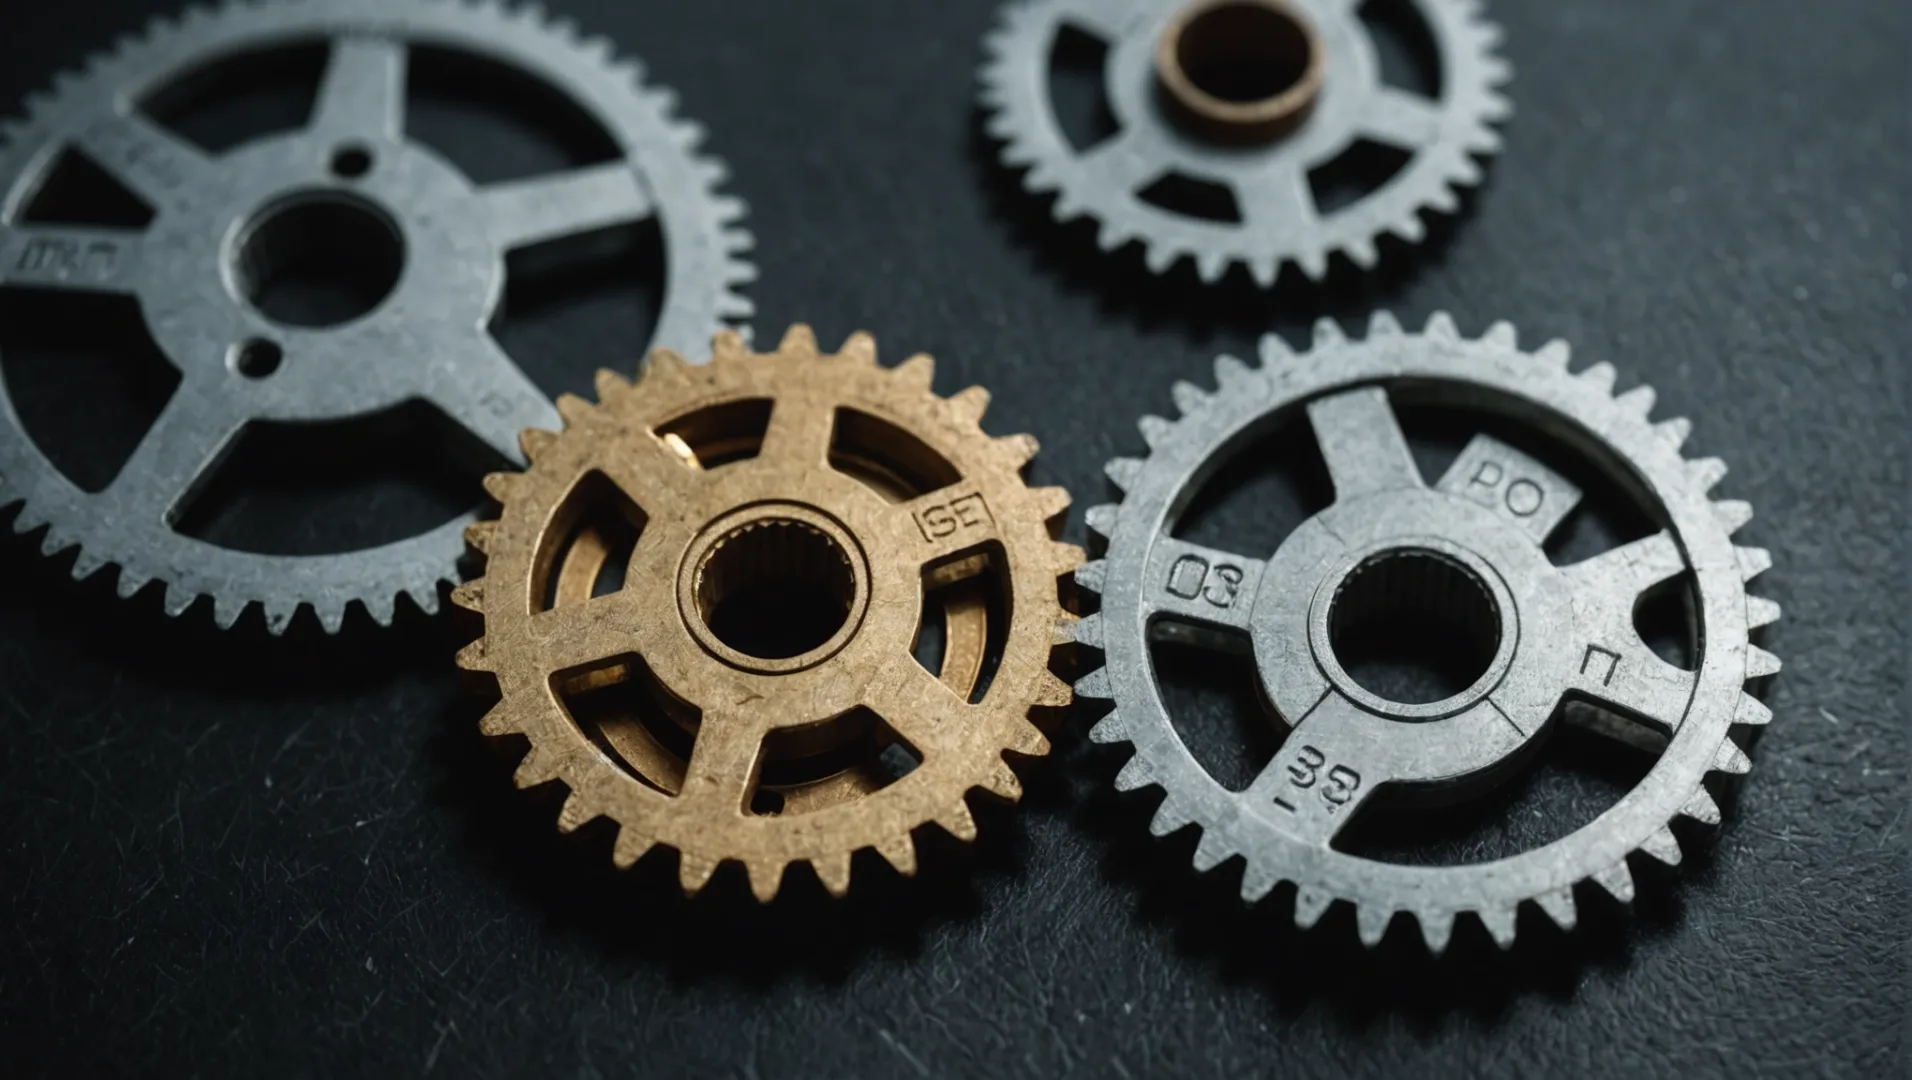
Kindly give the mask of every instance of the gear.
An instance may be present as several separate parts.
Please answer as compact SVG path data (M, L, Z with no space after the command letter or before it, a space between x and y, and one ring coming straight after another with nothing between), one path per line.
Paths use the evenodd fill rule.
M1241 895L1256 902L1283 880L1295 884L1295 922L1309 928L1337 898L1353 905L1362 941L1376 945L1398 913L1415 917L1431 950L1445 949L1457 914L1472 913L1503 948L1514 942L1517 905L1532 900L1564 929L1575 925L1574 885L1590 879L1623 902L1634 895L1627 859L1638 851L1670 865L1682 855L1668 824L1678 815L1716 825L1720 811L1701 782L1708 772L1746 773L1751 763L1728 734L1735 724L1766 724L1772 715L1743 685L1779 670L1778 660L1749 641L1749 631L1778 619L1778 605L1747 594L1743 584L1771 564L1766 551L1735 546L1729 537L1752 516L1746 503L1708 498L1725 465L1681 456L1687 420L1649 421L1654 394L1644 386L1614 397L1615 369L1603 362L1571 374L1564 342L1521 353L1511 326L1497 323L1481 340L1463 340L1444 314L1415 336L1381 313L1364 341L1347 341L1329 319L1317 325L1313 350L1298 356L1273 335L1263 339L1259 369L1226 356L1216 360L1217 392L1176 384L1181 419L1143 418L1148 457L1112 460L1106 470L1125 498L1087 513L1089 528L1107 540L1106 555L1079 570L1077 583L1101 595L1101 610L1078 623L1078 642L1103 652L1106 665L1077 682L1077 696L1115 703L1090 737L1135 748L1115 783L1123 791L1157 784L1166 794L1151 827L1160 836L1194 823L1203 831L1194 862L1204 871L1237 854L1246 860ZM1383 790L1403 802L1462 799L1497 781L1548 733L1566 701L1599 705L1597 730L1664 749L1640 783L1599 819L1545 846L1477 865L1415 866L1369 860L1334 849L1331 842L1369 796ZM1477 435L1436 484L1425 485L1395 418L1391 399L1491 410L1589 454L1648 503L1662 531L1571 565L1553 566L1541 546L1581 499L1578 488L1543 464L1487 435ZM1225 457L1304 408L1334 487L1334 503L1295 529L1267 559L1205 548L1173 536L1181 511ZM1212 780L1176 734L1151 671L1151 635L1218 647L1247 640L1260 685L1287 733L1272 761L1239 793ZM1476 680L1440 701L1407 704L1373 692L1349 675L1336 652L1375 625L1397 625L1440 613L1459 642L1475 642ZM1634 606L1646 589L1690 571L1700 654L1692 671L1660 659L1634 629Z
M50 555L77 544L76 578L116 563L122 597L157 579L165 582L164 609L177 615L205 594L221 627L258 602L270 630L281 633L303 603L333 632L355 599L380 623L389 623L399 594L434 612L440 580L455 581L465 518L391 545L336 554L292 557L231 550L174 531L183 506L251 422L303 423L365 415L417 399L430 402L484 443L515 462L518 430L554 420L551 403L485 332L502 294L506 252L655 217L667 247L667 276L655 341L689 347L752 309L734 289L752 277L741 201L714 193L725 169L695 152L701 129L671 118L673 95L641 86L639 67L534 8L429 0L275 0L164 19L29 101L26 118L0 133L0 287L124 294L137 298L154 340L182 380L139 446L105 490L87 492L63 476L27 435L10 400L0 391L0 504L25 503L13 525L20 532L51 524L42 548ZM556 87L598 123L619 155L604 164L479 187L404 130L405 69L412 44L488 58ZM180 138L134 106L216 60L308 43L329 45L329 59L307 124L214 154ZM282 262L332 250L341 257L389 256L389 292L368 311L320 327L270 318L251 300ZM90 159L153 210L150 225L141 230L33 221L21 210L66 149Z
M1290 260L1312 278L1323 278L1336 251L1364 269L1377 263L1377 240L1389 232L1411 243L1424 238L1423 211L1455 212L1458 187L1479 184L1483 173L1474 158L1497 152L1501 140L1491 125L1512 113L1499 89L1512 70L1493 50L1501 32L1481 17L1479 0L1412 0L1439 53L1440 87L1434 99L1384 84L1375 43L1353 0L1019 0L1005 7L982 73L982 98L1005 165L1027 169L1023 183L1032 193L1055 193L1054 216L1064 222L1087 214L1099 222L1099 246L1110 251L1139 239L1149 268L1160 274L1188 256L1204 281L1218 282L1231 265L1240 264L1265 288ZM1104 92L1116 131L1092 145L1076 147L1064 132L1051 101L1049 65L1064 28L1085 31L1105 44ZM1405 163L1376 188L1338 210L1318 205L1309 174L1335 162L1366 139L1406 153ZM1149 191L1167 178L1200 186L1210 197L1199 213L1171 209ZM1251 80L1286 75L1280 86L1240 81L1245 67Z
M978 425L989 395L977 386L944 400L932 393L929 356L881 369L869 336L854 334L837 354L819 355L809 328L794 326L774 354L749 354L735 333L719 333L707 367L658 350L635 386L608 371L599 374L600 405L561 397L564 432L525 432L529 471L488 477L500 517L471 526L467 539L488 557L485 574L453 591L454 602L483 615L483 636L459 655L461 667L494 674L502 699L482 723L484 733L530 740L515 780L521 788L559 780L570 790L558 823L567 832L600 815L619 825L613 859L626 868L656 844L677 849L684 888L696 892L723 860L741 861L760 900L774 898L788 863L808 861L831 894L847 890L853 852L872 846L905 875L915 868L912 828L933 821L965 841L976 833L964 794L977 786L1014 801L1021 787L1004 754L1045 755L1048 744L1031 717L1068 706L1072 695L1048 664L1074 620L1058 603L1058 579L1081 564L1081 549L1053 540L1069 500L1062 488L1026 488L1018 473L1037 450L1029 435L989 438ZM912 659L925 614L943 608L941 665ZM738 609L775 612L769 640L732 619Z

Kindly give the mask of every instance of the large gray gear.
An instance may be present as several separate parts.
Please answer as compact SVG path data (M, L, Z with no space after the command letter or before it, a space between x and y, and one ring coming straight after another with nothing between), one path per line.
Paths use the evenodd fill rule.
M1511 104L1497 89L1512 77L1511 67L1493 51L1501 31L1482 17L1480 0L1412 0L1439 50L1442 88L1436 100L1383 84L1373 38L1357 14L1358 0L1288 0L1314 23L1325 62L1320 94L1301 125L1273 141L1251 146L1217 144L1186 132L1157 101L1151 58L1162 32L1190 0L1016 0L1004 8L999 28L988 37L981 95L1005 165L1026 169L1022 183L1033 194L1054 193L1053 216L1063 222L1086 215L1099 222L1099 245L1107 251L1140 240L1149 269L1163 274L1184 257L1192 258L1203 281L1218 281L1231 265L1242 264L1262 287L1272 286L1283 263L1294 262L1311 278L1323 278L1336 251L1364 269L1377 263L1377 240L1389 232L1412 244L1425 238L1424 211L1455 212L1459 187L1477 185L1484 175L1475 157L1495 153L1502 143L1492 124L1511 115ZM1117 133L1081 152L1070 146L1049 100L1049 63L1057 32L1067 24L1107 42L1106 95ZM1307 175L1365 137L1411 153L1407 164L1375 190L1332 213L1318 213ZM1141 198L1139 192L1170 171L1226 187L1234 196L1242 220L1224 223L1170 211Z
M643 86L639 65L534 7L432 0L278 0L164 18L29 99L25 117L0 131L0 285L133 294L155 341L182 377L179 386L115 480L91 494L62 475L26 434L10 398L0 388L0 506L19 501L18 532L51 525L42 548L50 555L77 544L76 578L116 563L122 597L163 580L165 611L178 615L202 594L212 598L215 621L228 627L255 601L273 633L282 632L303 603L333 632L355 599L380 623L390 623L399 593L435 612L440 581L456 581L467 517L384 547L323 556L274 556L227 549L174 532L175 506L211 471L249 420L314 421L361 415L417 398L430 401L507 459L520 462L519 431L557 425L556 409L485 332L503 292L505 253L531 244L656 217L667 253L662 308L652 343L701 356L712 332L752 313L738 287L753 277L742 201L716 193L726 168L697 152L703 129L675 118L672 93ZM604 164L478 187L431 149L404 136L404 68L414 42L479 56L522 70L562 90L609 134L621 156ZM290 200L346 201L384 217L402 238L405 259L391 292L373 310L335 327L289 326L270 320L241 297L237 251L256 222ZM161 128L133 106L143 95L223 56L308 41L330 42L330 59L307 125L213 155ZM20 221L21 209L64 147L81 151L154 209L151 225L140 231ZM284 365L263 379L242 373L242 343L257 340L283 351ZM361 155L342 171L327 169L338 151Z
M1602 362L1571 374L1564 342L1524 354L1504 322L1476 341L1462 338L1444 314L1413 335L1381 313L1364 341L1346 340L1331 320L1318 324L1312 350L1298 356L1273 335L1262 340L1260 368L1218 358L1216 392L1176 383L1180 419L1143 418L1148 457L1114 459L1106 470L1125 498L1087 513L1089 528L1107 540L1106 554L1078 571L1077 582L1101 596L1101 611L1079 622L1078 642L1102 652L1105 664L1076 683L1079 697L1114 701L1090 737L1135 748L1115 783L1123 791L1157 784L1166 794L1151 827L1160 836L1194 823L1203 833L1193 861L1204 871L1235 855L1245 860L1242 896L1258 901L1283 880L1296 885L1295 922L1310 928L1335 899L1354 905L1361 939L1375 945L1398 913L1415 917L1431 950L1445 948L1457 914L1472 913L1503 948L1514 942L1517 905L1532 900L1564 929L1575 925L1574 885L1590 879L1623 902L1634 895L1627 859L1637 851L1671 865L1682 855L1668 824L1678 815L1716 825L1720 811L1701 782L1708 772L1746 773L1751 763L1728 734L1735 724L1766 724L1772 715L1743 685L1779 670L1778 660L1749 641L1749 631L1778 619L1778 605L1746 593L1744 584L1771 563L1765 550L1734 546L1730 536L1752 516L1747 503L1709 498L1726 466L1681 455L1687 420L1649 420L1654 394L1644 386L1614 397L1614 367ZM1369 860L1333 849L1331 839L1376 788L1428 799L1459 799L1497 781L1548 733L1567 699L1604 705L1595 728L1637 742L1665 741L1657 761L1636 787L1597 820L1545 846L1477 865L1415 866ZM1486 611L1482 676L1468 689L1434 704L1402 705L1372 694L1344 672L1333 651L1338 605L1383 596L1356 578L1388 564L1395 601L1429 597L1436 564ZM1486 435L1477 435L1438 483L1425 485L1395 419L1389 393L1504 413L1604 464L1666 528L1576 564L1554 567L1541 545L1581 498L1577 488L1540 462ZM1172 535L1184 507L1226 458L1304 409L1335 487L1335 503L1297 528L1267 559L1204 548ZM1152 673L1149 640L1165 635L1199 645L1250 644L1260 685L1287 735L1275 757L1241 793L1215 782L1177 736ZM1686 570L1692 572L1701 656L1691 672L1660 659L1641 639L1631 616L1643 591Z

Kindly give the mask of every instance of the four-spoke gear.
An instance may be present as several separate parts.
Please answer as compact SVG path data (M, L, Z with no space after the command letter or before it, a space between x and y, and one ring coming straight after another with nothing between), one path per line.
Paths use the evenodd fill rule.
M1107 553L1079 570L1077 583L1101 595L1101 610L1078 623L1078 642L1103 653L1106 665L1076 683L1078 697L1114 701L1091 738L1135 748L1115 783L1124 790L1157 784L1166 794L1151 827L1160 836L1194 823L1203 831L1194 862L1204 871L1235 855L1245 859L1242 896L1258 901L1284 880L1295 884L1295 921L1307 928L1338 898L1354 906L1361 939L1375 945L1397 914L1413 916L1434 951L1446 947L1457 915L1471 912L1502 947L1513 943L1518 904L1532 900L1563 928L1575 924L1574 886L1590 879L1624 902L1634 894L1627 859L1638 851L1670 865L1682 854L1669 825L1677 815L1716 824L1720 812L1702 782L1709 772L1746 773L1750 761L1728 735L1735 724L1766 724L1771 713L1743 686L1780 668L1748 635L1779 617L1775 603L1748 595L1743 584L1770 565L1766 551L1734 546L1730 536L1752 516L1748 504L1708 497L1726 467L1716 459L1685 459L1686 420L1650 421L1653 392L1642 386L1614 397L1615 369L1602 362L1571 374L1564 342L1525 354L1504 322L1478 340L1463 339L1443 314L1416 336L1381 314L1364 341L1345 340L1331 320L1318 324L1312 351L1298 356L1272 335L1263 340L1260 368L1220 357L1217 392L1177 383L1181 419L1144 418L1147 458L1112 460L1107 471L1125 498L1086 515ZM1510 857L1473 865L1421 866L1374 861L1336 850L1332 840L1371 796L1443 800L1466 797L1499 780L1548 734L1567 701L1598 705L1596 729L1661 749L1650 771L1610 811L1561 839ZM1583 561L1556 567L1542 547L1581 498L1574 484L1520 450L1478 434L1437 482L1424 482L1393 411L1402 400L1479 409L1510 417L1586 454L1644 502L1660 531ZM1210 549L1175 537L1179 513L1227 456L1304 411L1327 466L1335 500L1264 556ZM1248 646L1260 685L1287 735L1278 752L1244 791L1230 791L1207 774L1175 731L1151 672L1150 640L1166 635L1198 645ZM1409 618L1432 607L1475 645L1471 684L1436 702L1393 701L1351 678L1337 654L1368 621ZM1668 663L1642 641L1633 611L1647 589L1690 572L1699 655L1692 671Z
M1140 240L1149 269L1164 273L1184 257L1192 258L1203 281L1218 281L1231 265L1242 265L1262 286L1272 286L1284 262L1295 262L1310 278L1322 278L1337 251L1364 269L1377 263L1377 240L1386 233L1414 243L1425 237L1424 211L1455 212L1458 188L1481 182L1477 158L1497 152L1501 140L1492 125L1512 112L1499 90L1512 70L1494 51L1501 32L1481 17L1479 0L1412 0L1439 57L1438 87L1432 97L1385 83L1376 43L1354 0L1012 0L988 41L981 93L1005 165L1025 169L1024 186L1034 193L1053 193L1057 221L1088 215L1099 223L1099 245L1107 251ZM1088 146L1074 146L1051 101L1051 60L1064 29L1084 31L1105 44L1104 93L1116 130ZM1331 167L1365 140L1405 154L1399 169L1353 201L1331 210L1317 202L1310 174ZM1168 178L1222 191L1233 204L1233 214L1172 209L1148 192Z
M837 353L820 355L808 327L794 327L774 354L749 354L735 333L719 333L710 364L694 368L670 351L656 351L636 385L601 372L598 404L561 397L564 432L526 431L529 471L488 477L500 517L471 526L468 539L488 557L484 575L453 591L454 602L483 615L483 636L459 655L460 665L495 676L502 699L481 724L489 736L524 736L530 746L515 776L521 788L559 780L570 790L558 822L566 832L602 815L618 824L614 861L628 867L655 844L677 849L683 886L695 892L725 859L741 862L759 899L774 897L788 864L807 861L830 893L847 889L853 852L870 846L906 875L916 863L911 830L930 821L967 840L976 830L964 796L976 786L1013 800L1021 788L1004 755L1044 755L1048 743L1031 719L1069 705L1070 688L1050 671L1052 647L1069 639L1073 618L1059 603L1058 580L1081 564L1081 550L1053 539L1069 500L1062 488L1028 488L1019 475L1037 448L1029 436L988 437L979 423L989 395L975 386L945 400L931 392L928 356L882 369L869 336L854 334ZM913 656L924 621L941 609L942 659L926 666ZM724 613L732 598L776 625L754 637ZM879 759L901 745L914 768L888 768ZM609 688L614 705L589 705Z
M116 563L122 596L160 579L172 614L209 595L219 624L230 626L249 603L261 603L268 628L279 633L304 603L334 632L354 599L384 624L399 593L434 612L440 580L455 580L465 518L387 546L338 554L290 557L229 550L174 530L186 504L251 421L302 423L361 415L425 399L512 461L521 429L552 421L552 404L486 333L502 294L508 251L655 217L665 242L667 271L656 343L691 348L751 307L734 289L751 277L740 201L714 193L724 167L695 153L701 129L672 118L672 94L642 87L638 66L533 8L433 0L280 0L164 19L30 101L26 120L0 128L0 287L122 294L136 297L155 342L182 380L148 433L106 489L91 493L70 482L30 439L0 388L0 504L24 501L14 527L23 532L48 523L47 554L78 544L75 577ZM406 63L412 45L488 58L556 87L603 129L618 155L602 165L480 186L405 132ZM306 125L211 153L151 120L140 103L218 60L304 44L326 44L330 54ZM379 284L363 309L322 325L274 316L254 301L279 262L304 252L376 261ZM22 220L22 209L66 149L83 154L152 209L150 225L138 230Z

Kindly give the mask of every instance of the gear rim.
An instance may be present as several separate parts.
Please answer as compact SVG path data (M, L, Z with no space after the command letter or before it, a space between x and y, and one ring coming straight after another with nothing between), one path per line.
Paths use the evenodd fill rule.
M791 864L808 863L831 895L848 892L853 853L871 847L903 875L915 872L914 828L933 822L963 841L977 833L964 796L977 787L1014 802L1022 789L1006 755L1043 756L1049 745L1035 721L1069 705L1070 689L1051 669L1052 651L1067 646L1074 617L1061 605L1061 582L1082 560L1081 550L1053 538L1069 500L1062 488L1027 488L1019 473L1037 449L1030 436L989 437L979 425L987 394L975 387L945 399L930 391L931 361L921 354L892 369L877 366L873 340L857 333L835 354L819 353L809 328L798 325L774 353L751 354L735 334L719 333L709 365L695 369L669 350L655 351L635 386L609 371L599 373L599 405L568 396L560 401L565 432L526 431L527 473L494 473L486 482L500 503L499 517L472 525L467 537L487 558L485 573L453 591L453 602L484 617L483 635L458 655L460 667L496 678L501 698L480 724L487 736L523 735L531 744L513 779L523 789L558 780L570 790L558 821L566 833L601 815L618 826L612 860L627 868L655 846L677 849L681 886L695 894L723 861L741 862L759 901L774 899ZM631 622L623 649L641 658L657 682L706 712L696 734L729 739L712 715L755 741L747 788L759 783L767 733L872 709L924 756L909 774L858 798L793 816L752 814L747 794L713 804L704 797L697 745L689 751L684 783L675 794L646 783L600 751L552 690L559 675L577 668L552 661L547 646L561 635L539 629L566 607L534 611L545 534L583 477L639 452L659 454L640 470L656 488L652 499L680 498L666 532L641 531L629 567L684 566L698 540L738 507L760 506L772 486L837 518L870 561L869 610L842 650L794 671L753 672L711 666L688 631ZM783 443L773 403L761 453L683 478L655 447L671 445L657 433L677 417L762 395L776 402L817 396L889 421L953 463L961 478L867 513L883 496L833 465L814 441ZM920 611L895 602L899 589L926 591L930 571L980 544L993 544L1011 599L999 665L980 701L940 697L950 688L907 654ZM925 512L969 497L980 494L991 540L943 539ZM956 709L963 723L923 745L923 727L877 705ZM813 711L768 722L740 722L759 698ZM656 587L671 597L645 609L679 611L682 578ZM712 713L718 690L738 700ZM856 506L831 503L833 484Z
M1163 25L1189 0L1010 0L985 42L988 58L980 72L980 98L1003 165L1023 171L1022 186L1033 195L1053 195L1052 216L1062 224L1084 216L1098 222L1097 244L1107 253L1139 241L1150 273L1165 274L1184 258L1191 259L1202 282L1219 282L1232 266L1242 266L1261 288L1272 288L1283 266L1292 263L1311 279L1324 279L1336 253L1365 270L1379 263L1378 240L1389 235L1413 245L1427 236L1423 212L1456 213L1460 190L1483 182L1479 159L1497 153L1502 143L1494 125L1512 116L1512 105L1500 90L1513 71L1495 50L1502 32L1482 16L1479 0L1414 0L1414 7L1434 36L1442 63L1442 97L1433 111L1414 105L1419 98L1381 84L1372 43L1347 0L1289 0L1320 28L1334 55L1316 101L1290 133L1268 147L1261 175L1269 208L1261 209L1251 186L1253 151L1202 144L1151 117L1152 73L1145 62ZM1063 133L1048 99L1049 58L1057 30L1069 23L1088 28L1110 46L1106 68L1109 103L1128 130L1078 152ZM1307 170L1328 163L1363 136L1409 141L1413 156L1392 177L1348 206L1320 215L1307 185ZM1232 189L1242 222L1222 223L1160 209L1139 197L1148 183L1177 173ZM1142 57L1117 70L1127 52Z
M1202 830L1194 866L1203 872L1238 854L1244 858L1243 899L1258 902L1284 880L1295 884L1294 921L1305 930L1339 899L1353 905L1359 936L1369 946L1378 944L1397 914L1414 919L1431 951L1445 950L1459 914L1472 914L1503 949L1514 944L1517 907L1531 900L1564 930L1577 922L1573 888L1590 879L1623 903L1634 896L1627 858L1638 851L1671 866L1682 854L1669 826L1677 816L1717 825L1720 811L1702 782L1708 773L1745 774L1751 762L1730 737L1733 726L1769 723L1772 714L1744 685L1777 672L1779 661L1750 641L1750 631L1778 619L1778 605L1747 593L1743 584L1771 565L1766 551L1734 546L1730 535L1752 517L1748 504L1708 496L1726 469L1717 459L1685 459L1680 450L1690 426L1684 419L1651 422L1652 391L1642 386L1614 397L1614 368L1602 362L1569 374L1567 346L1556 341L1530 354L1519 350L1512 326L1497 323L1481 340L1463 339L1447 316L1436 315L1423 334L1408 334L1387 314L1379 314L1364 341L1349 341L1330 319L1317 324L1313 349L1298 355L1273 335L1262 340L1262 366L1253 369L1226 355L1216 361L1217 392L1177 383L1182 419L1143 418L1149 458L1112 460L1107 470L1125 500L1088 511L1090 529L1108 540L1108 552L1079 571L1077 584L1102 596L1102 610L1078 624L1078 643L1102 652L1105 665L1077 682L1078 698L1112 700L1114 708L1090 733L1097 743L1131 743L1136 750L1115 781L1121 791L1154 785L1166 792L1150 826L1158 837L1192 824ZM1257 807L1215 782L1181 743L1147 672L1141 559L1180 508L1165 491L1183 492L1230 441L1282 408L1364 383L1405 376L1447 379L1498 391L1567 422L1570 444L1619 456L1654 496L1664 496L1699 597L1705 643L1688 712L1646 777L1595 821L1547 844L1493 862L1431 867L1376 862L1294 839L1269 823L1274 812Z
M716 193L726 167L697 151L703 129L674 117L674 94L644 84L641 66L534 5L511 7L488 0L413 0L397 5L370 0L278 0L163 16L27 99L26 118L0 126L0 171L13 193L0 237L0 281L13 286L125 293L143 299L149 328L181 380L166 408L198 395L193 374L215 347L254 393L297 369L276 359L314 341L335 353L360 346L374 328L412 329L393 309L406 283L364 317L318 331L225 313L206 318L233 323L217 335L192 337L184 362L164 337L182 305L170 301L155 312L149 295L164 267L141 262L141 238L200 211L224 218L232 211L194 206L206 196L165 180L168 168L287 156L324 144L325 153L298 161L302 186L349 191L422 185L412 194L426 206L456 170L397 128L367 132L330 126L356 104L350 91L331 102L322 94L306 125L211 154L161 128L122 100L180 77L206 58L312 40L329 45L329 64L352 75L379 43L424 44L477 54L544 80L589 114L615 141L619 155L604 167L563 174L600 181L584 193L629 198L660 225L668 258L655 342L685 348L752 313L738 287L754 278L741 200ZM152 582L163 583L162 609L175 616L209 596L216 625L227 629L256 603L271 634L283 633L301 607L310 607L326 632L337 633L354 602L381 625L390 625L400 595L429 615L438 609L440 583L456 583L466 514L409 538L353 551L309 556L266 555L193 540L169 527L176 509L126 508L145 501L176 508L193 487L104 501L69 481L35 444L0 387L0 506L19 503L15 532L49 527L40 547L49 556L77 547L72 576L87 579L108 563L119 568L117 592L128 599ZM516 429L551 418L551 405L483 330L500 297L503 254L535 239L537 203L521 199L523 215L470 242L470 253L451 242L438 266L478 265L458 307L472 309L473 326L426 327L425 338L459 353L442 373L416 375L424 391L406 397L395 384L365 385L363 400L322 387L200 409L205 427L231 426L199 438L208 450L174 441L193 476L209 476L249 420L306 417L289 399L307 396L326 417L357 416L403 400L442 394L466 410L446 414L514 461ZM155 210L151 224L132 232L18 222L24 183L45 175L57 153L105 130L85 151ZM263 378L236 368L260 339L276 350ZM231 286L194 276L192 285L226 306L241 300ZM402 158L409 171L390 179L364 169L385 153ZM417 334L372 336L391 352L417 351ZM465 186L471 197L514 194L508 183ZM293 184L261 174L259 182L282 193ZM158 475L176 482L179 462L169 462ZM371 150L364 163L341 155ZM180 405L188 429L195 406Z

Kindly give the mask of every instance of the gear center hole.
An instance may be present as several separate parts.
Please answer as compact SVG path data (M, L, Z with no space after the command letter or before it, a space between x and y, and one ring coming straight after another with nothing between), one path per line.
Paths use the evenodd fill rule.
M1328 615L1329 639L1337 661L1350 678L1366 690L1386 700L1406 705L1430 704L1462 694L1488 671L1500 646L1501 614L1489 588L1467 566L1436 552L1416 547L1379 552L1357 565L1339 585Z
M1159 80L1183 118L1208 135L1231 140L1257 141L1283 134L1304 119L1321 87L1324 57L1319 37L1305 17L1285 0L1201 0L1184 8L1165 31L1156 58Z
M398 224L388 215L365 199L338 192L322 192L295 196L266 208L245 232L235 259L234 280L240 295L267 318L284 325L319 327L343 324L377 307L395 287L405 264L405 245Z
M855 596L856 580L848 555L832 537L800 521L769 517L743 525L712 546L699 567L695 591L698 613L716 639L738 652L761 659L778 660L799 656L825 645L845 625Z

